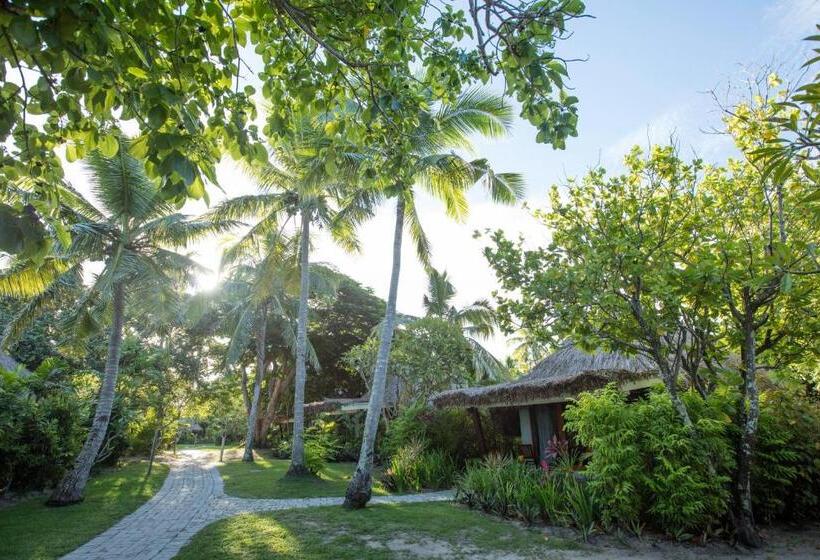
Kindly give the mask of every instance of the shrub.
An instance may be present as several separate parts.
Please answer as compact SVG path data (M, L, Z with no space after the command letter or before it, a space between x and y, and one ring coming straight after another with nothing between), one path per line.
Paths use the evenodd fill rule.
M820 497L820 404L794 391L784 388L774 388L763 393L761 397L761 412L752 475L753 504L756 518L767 523L779 518L791 521L802 521L819 518L820 512L817 501Z
M304 435L305 465L311 473L317 474L323 470L329 461L337 455L339 447L338 439L335 434L335 423L321 417L310 426L305 429ZM279 458L289 458L291 454L292 439L287 439L282 441L274 451L274 455Z
M65 386L55 379L49 379L51 369L47 363L44 369L25 379L12 372L0 371L0 494L9 489L24 490L42 488L56 483L70 465L82 445L84 436L84 424L87 408L86 404L75 395L69 386Z
M437 449L427 450L425 444L422 440L415 440L397 450L392 456L384 478L385 484L390 488L400 492L411 491L417 492L425 488L430 489L440 489L452 487L456 474L456 465L452 458L442 451Z
M695 425L694 436L682 425L666 393L662 391L656 391L633 403L627 403L625 396L613 384L599 391L583 394L565 413L567 428L576 433L579 442L591 449L587 472L590 489L601 506L601 515L606 525L632 528L645 521L666 532L681 537L689 531L701 531L724 518L728 505L728 474L733 466L730 438L730 416L727 411L731 398L727 392L717 392L706 401L692 393L685 394L686 404Z
M381 455L389 457L400 448L415 440L424 440L428 449L439 449L454 459L458 464L463 465L467 460L480 458L482 454L477 436L465 438L465 434L474 435L476 430L474 422L467 411L462 409L429 409L422 403L415 403L404 408L399 415L389 423L380 448ZM482 413L485 417L482 423L489 448L506 448L506 443L501 433L497 431L493 422Z
M482 460L471 462L463 474L457 479L456 498L470 507L479 508L489 513L517 519L529 524L539 519L561 525L575 524L586 538L596 525L599 518L599 507L595 497L585 482L576 479L573 473L562 470L545 471L513 460L507 456L492 454Z

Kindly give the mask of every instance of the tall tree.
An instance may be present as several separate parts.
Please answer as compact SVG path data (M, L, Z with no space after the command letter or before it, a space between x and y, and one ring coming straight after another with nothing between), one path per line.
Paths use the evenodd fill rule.
M496 312L486 299L478 300L462 308L457 307L451 302L457 293L446 271L440 272L432 268L428 274L428 290L423 299L423 304L427 315L443 319L462 328L465 337L472 350L471 355L476 382L489 381L498 381L503 375L504 365L483 346L479 339L486 339L495 332L497 325Z
M244 245L244 250L239 254L235 246L226 252L233 258L224 264L229 273L228 281L222 286L229 304L226 318L232 326L232 334L225 361L228 368L234 367L252 340L255 359L255 373L250 393L246 396L247 421L244 461L253 461L253 446L256 439L261 390L266 371L276 366L272 340L281 341L290 354L295 353L298 338L294 326L297 322L296 314L300 293L300 269L297 257L301 243L299 236L290 237L274 232L262 239L257 239L254 246ZM306 292L315 295L326 295L335 290L333 272L323 267L316 267L311 285ZM315 369L320 367L312 347L306 344L306 355ZM285 356L280 356L286 367L294 361ZM243 378L243 396L248 391Z
M363 508L371 497L373 460L376 434L383 404L387 369L396 316L396 305L404 224L408 226L420 260L429 267L430 243L422 228L415 204L416 186L444 202L448 215L462 220L468 210L465 190L482 179L493 200L510 205L524 195L523 183L518 175L506 173L495 174L484 159L469 161L458 155L443 150L456 148L471 149L470 134L479 134L489 137L503 136L511 127L511 110L500 97L475 90L463 94L451 104L444 104L415 116L419 126L400 145L400 163L382 195L396 199L396 214L393 241L393 258L387 304L373 376L362 444L357 467L346 492L345 507Z
M111 413L119 370L120 350L125 319L128 313L149 312L176 304L179 300L176 289L197 266L191 259L165 247L184 245L197 238L226 230L235 225L232 221L190 220L174 211L160 194L158 184L147 177L142 163L129 155L127 141L117 138L118 148L110 158L97 151L92 152L87 160L92 190L101 205L99 209L66 184L61 189L63 204L60 209L71 223L70 242L64 237L53 242L56 254L40 267L26 260L18 266L14 265L0 277L0 289L4 294L29 298L27 303L7 326L3 341L4 345L18 335L39 311L61 302L68 285L80 290L82 295L67 319L76 335L89 333L106 317L111 318L105 370L92 424L84 445L71 470L51 494L49 504L65 505L80 501L92 467L103 442ZM101 261L105 264L90 286L82 287L82 266L91 261Z
M626 157L624 175L608 178L603 170L593 170L581 181L571 181L566 196L554 189L551 210L535 213L551 231L553 241L546 247L527 249L497 231L486 254L506 293L498 299L508 326L523 326L531 335L547 341L569 336L590 347L603 346L623 352L641 354L653 361L681 421L695 437L698 429L679 395L684 383L704 396L717 382L736 385L738 398L734 419L738 442L734 476L732 517L738 538L747 545L759 545L752 507L751 474L759 413L757 378L761 368L781 367L806 355L807 351L777 351L785 345L797 346L815 337L816 314L809 310L817 297L819 269L814 244L819 234L812 172L806 173L803 163L777 182L758 158L761 145L777 134L770 114L778 108L769 96L761 95L734 108L725 123L742 156L721 167L705 167L698 161L688 165L678 158L673 147L654 147L646 157L637 147Z
M327 229L338 244L349 251L359 248L353 225L368 215L369 207L349 198L349 194L357 178L362 157L348 146L342 151L336 151L323 132L330 122L328 115L308 116L300 118L298 130L273 150L273 162L251 168L252 174L264 193L228 199L210 213L216 219L258 218L257 223L225 254L228 259L257 242L260 236L277 234L298 214L299 266L300 276L295 353L294 404L293 408L294 426L291 465L288 472L293 475L308 474L304 453L304 395L306 380L308 297L310 282L310 266L309 257L311 228L314 224Z

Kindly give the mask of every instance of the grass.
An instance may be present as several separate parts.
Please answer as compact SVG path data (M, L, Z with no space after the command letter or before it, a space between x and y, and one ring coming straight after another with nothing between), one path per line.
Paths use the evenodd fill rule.
M336 507L284 511L266 514L247 514L214 523L198 534L175 558L183 560L280 559L370 559L375 560L400 557L483 558L504 557L545 558L551 550L579 549L580 545L572 541L551 537L547 539L541 532L482 514L457 505L445 503L412 504L371 506L363 510L349 511Z
M135 510L159 490L169 470L167 465L155 463L151 477L146 481L147 461L133 461L119 468L104 470L89 481L83 502L70 506L55 508L44 506L45 496L31 498L0 509L0 560L39 560L55 558L69 552L115 524L120 519Z
M240 460L240 454L232 448L230 454L226 448L225 463L219 464L218 468L224 483L224 490L227 495L246 498L293 498L343 496L355 468L355 463L330 463L319 473L319 477L304 477L284 478L289 466L289 460L273 459L267 451L254 453L255 463L245 463ZM376 483L373 490L373 494L387 494L385 490L380 484Z

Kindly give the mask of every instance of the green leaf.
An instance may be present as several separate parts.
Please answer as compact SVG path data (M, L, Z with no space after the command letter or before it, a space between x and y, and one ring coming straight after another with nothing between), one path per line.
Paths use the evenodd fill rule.
M166 108L162 105L156 105L149 110L147 117L149 126L154 129L158 129L164 124L167 119L168 114Z
M109 134L102 137L98 143L98 147L103 156L110 158L114 156L118 153L119 148L119 144L118 139L113 135Z
M127 69L130 74L139 78L144 79L148 78L148 73L141 68L132 66Z
M143 135L132 141L130 145L129 151L131 155L138 159L142 160L147 156L149 145L149 140L148 136Z
M37 49L38 45L38 36L32 20L27 17L20 16L14 18L9 28L11 34L21 45L27 49Z
M66 146L66 159L68 162L72 162L76 161L81 158L77 145L73 143L68 143Z

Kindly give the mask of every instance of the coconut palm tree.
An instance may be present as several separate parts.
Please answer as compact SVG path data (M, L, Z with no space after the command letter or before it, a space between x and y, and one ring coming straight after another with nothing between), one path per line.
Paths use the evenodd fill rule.
M109 337L105 369L91 428L72 469L66 474L49 499L51 505L65 505L81 501L88 477L107 432L119 370L120 349L126 317L132 313L155 313L162 308L177 305L180 299L176 288L187 281L189 275L197 266L193 260L167 247L182 246L198 238L227 230L237 225L231 220L192 220L174 211L161 195L157 184L146 176L143 164L128 153L128 141L121 138L116 155L108 158L96 150L85 160L91 179L91 189L100 206L93 204L68 185L61 186L62 210L70 224L70 241L60 232L54 237L54 253L45 266L30 262L14 263L0 278L0 294L29 298L27 303L7 327L2 344L7 345L42 309L65 302L65 296L81 294L71 310L63 314L66 325L65 332L81 335L91 332L104 320L110 320ZM103 262L103 268L88 286L83 285L83 266L92 261Z
M368 197L372 202L384 197L396 199L396 214L393 241L393 259L387 303L373 376L363 438L357 467L346 492L345 507L363 508L371 497L373 458L377 428L383 402L388 361L395 323L403 229L406 223L420 261L429 268L430 244L421 224L416 206L416 189L420 188L444 203L448 215L455 219L464 219L468 210L466 190L481 180L495 202L512 204L524 195L524 186L520 175L507 173L495 174L484 159L470 161L450 151L454 149L471 150L471 134L480 134L487 137L499 137L509 132L513 113L500 97L478 90L472 90L461 95L451 104L442 104L417 116L419 124L414 134L403 140L401 153L388 154L388 160L399 162L394 175L382 192L362 191L359 197Z
M451 303L457 293L446 271L440 272L432 268L428 272L428 290L422 301L427 315L443 319L456 325L462 329L466 339L472 349L472 360L477 382L498 381L504 374L505 366L482 345L480 339L486 339L494 333L498 324L496 312L487 299L480 299L465 307L458 308Z
M277 335L291 352L295 352L297 335L294 327L300 292L301 273L298 258L299 249L302 245L298 235L289 237L274 231L262 239L258 239L255 247L245 243L241 252L232 248L227 252L233 260L222 263L229 271L229 279L223 286L223 290L231 305L227 315L234 327L226 357L226 366L231 367L237 362L253 337L255 341L256 369L252 391L248 398L247 433L243 461L252 462L255 430L258 414L262 380L270 362L266 346L271 334ZM335 292L337 278L334 271L322 265L313 264L310 276L309 295L326 297ZM306 344L306 358L314 369L318 370L320 365L309 340Z
M233 252L241 252L248 246L254 244L259 237L283 230L291 219L298 216L300 285L295 346L295 363L292 455L288 475L305 475L310 473L305 465L304 444L304 400L306 372L308 296L310 283L309 246L311 227L315 225L328 230L339 245L348 250L358 250L359 246L354 231L354 225L369 215L370 207L348 196L354 184L362 156L354 151L334 150L334 156L327 156L331 140L325 136L323 121L318 117L306 116L298 120L296 129L289 141L279 144L273 151L272 162L250 168L250 172L263 192L227 200L210 213L214 219L257 219L256 223L225 255L230 260ZM348 205L340 212L342 201Z

